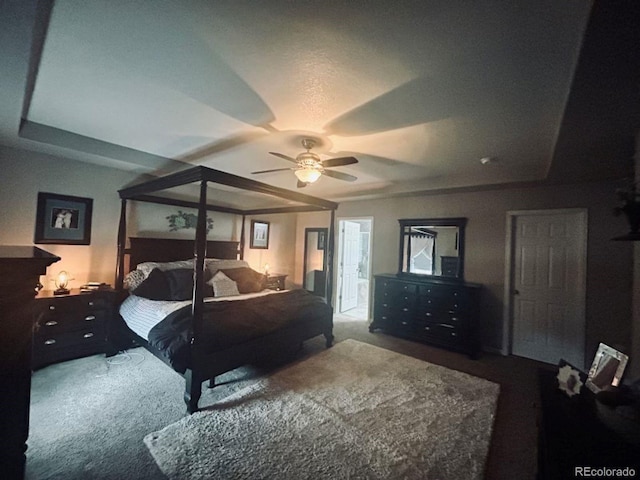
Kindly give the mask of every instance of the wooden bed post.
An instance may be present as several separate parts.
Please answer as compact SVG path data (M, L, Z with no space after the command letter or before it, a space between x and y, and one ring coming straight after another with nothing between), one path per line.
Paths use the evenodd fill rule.
M124 271L124 261L126 242L126 217L127 201L126 199L122 199L117 241L117 262L116 271L115 288L119 291L123 289Z
M244 258L245 235L245 233L246 215L243 214L242 217L241 235L240 238L240 260L243 260Z
M192 303L193 333L191 340L191 366L200 365L200 346L198 341L201 335L202 325L204 290L204 274L207 240L206 222L207 218L207 181L203 179L200 183L200 194L194 251L194 270L193 274L194 284ZM198 403L201 393L203 379L193 371L193 366L185 374L186 383L185 387L184 398L189 413L193 413L198 410Z
M332 209L330 213L330 222L328 239L327 252L327 274L325 279L326 285L326 289L327 303L332 306L333 282L333 269L334 247L334 232L335 214L335 210Z

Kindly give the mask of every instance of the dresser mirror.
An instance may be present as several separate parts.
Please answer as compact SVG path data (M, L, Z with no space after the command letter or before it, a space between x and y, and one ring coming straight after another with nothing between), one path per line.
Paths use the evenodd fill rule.
M464 265L464 234L467 218L445 218L443 219L400 219L400 234L399 273L404 274L463 279Z
M303 273L303 288L317 295L325 297L326 292L326 282L327 260L326 250L328 238L328 228L305 228L305 235Z

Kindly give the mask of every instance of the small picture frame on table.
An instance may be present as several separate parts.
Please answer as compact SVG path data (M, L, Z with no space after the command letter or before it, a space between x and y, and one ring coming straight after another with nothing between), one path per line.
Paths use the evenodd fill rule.
M263 221L251 220L250 247L252 249L268 249L269 245L269 235L270 223Z
M91 238L91 227L93 199L45 192L38 193L34 243L41 244L89 245Z

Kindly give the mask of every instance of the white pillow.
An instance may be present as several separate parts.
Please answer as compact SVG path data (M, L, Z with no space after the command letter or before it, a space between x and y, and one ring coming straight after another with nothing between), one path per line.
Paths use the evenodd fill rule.
M239 295L239 293L236 282L231 279L221 271L219 271L206 283L212 285L214 292L214 296L217 297L232 296Z

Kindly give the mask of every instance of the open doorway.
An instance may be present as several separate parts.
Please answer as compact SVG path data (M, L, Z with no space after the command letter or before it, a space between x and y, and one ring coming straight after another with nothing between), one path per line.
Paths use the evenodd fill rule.
M345 218L338 220L338 255L336 311L342 316L356 320L368 320L369 316L371 264L371 237L373 218Z

